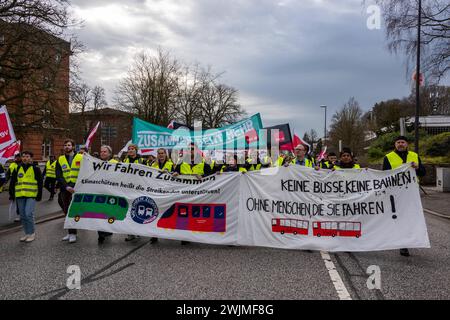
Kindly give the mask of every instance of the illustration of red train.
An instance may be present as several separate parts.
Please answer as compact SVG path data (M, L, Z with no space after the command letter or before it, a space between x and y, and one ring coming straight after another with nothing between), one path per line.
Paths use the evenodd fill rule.
M308 235L308 232L309 222L307 221L292 219L279 218L276 218L272 219L272 232L278 232L282 234L286 233L290 233L295 235L299 234L304 235Z
M313 222L313 235L318 237L325 236L329 236L334 237L338 236L343 237L354 237L358 238L361 237L361 222Z
M226 204L211 204L189 203L174 203L170 208L166 210L156 224L160 228L183 230L202 232L226 232Z

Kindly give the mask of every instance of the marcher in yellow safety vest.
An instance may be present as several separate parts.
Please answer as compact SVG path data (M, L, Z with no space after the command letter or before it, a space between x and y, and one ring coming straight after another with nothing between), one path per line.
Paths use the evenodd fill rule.
M181 157L176 165L173 169L173 176L184 175L193 175L197 177L200 181L202 178L211 174L211 166L205 162L205 159L201 155L201 153L196 144L192 142L189 149L184 151L180 152ZM181 244L184 245L189 244L189 241L181 241Z
M145 164L145 162L138 153L139 148L138 147L137 145L133 144L132 144L128 146L127 155L127 156L124 161L124 163L130 163L141 164Z
M227 172L240 172L244 173L248 171L245 167L245 164L242 165L238 164L238 156L235 154L229 154L226 156L226 160L220 171L220 173Z
M49 191L50 195L49 201L53 200L56 192L55 190L56 182L56 163L55 156L51 155L48 160L45 167L43 174L45 176L44 187Z
M75 142L71 139L66 139L63 146L64 154L59 157L56 166L56 178L60 188L59 198L63 212L67 215L72 198L72 194L75 192L74 187L76 183L79 173L83 157L83 154L75 154ZM71 243L75 243L77 240L77 229L69 229L67 235L61 240Z
M398 136L394 141L395 150L389 153L384 157L383 166L383 170L389 170L397 168L405 163L409 163L416 171L416 175L419 177L425 176L426 172L425 168L422 163L417 153L408 150L408 139L404 136ZM401 248L400 251L400 255L408 257L410 254L408 248Z
M99 156L100 160L106 161L110 163L117 163L119 162L113 159L112 158L112 148L108 145L102 145L100 149L100 151ZM98 244L103 244L106 238L112 236L112 233L102 231L98 231Z
M172 172L173 168L173 163L169 157L168 154L167 150L163 148L159 148L157 151L157 156L156 160L152 163L151 167L165 172Z
M350 148L344 147L346 148L343 148L340 154L340 161L336 163L335 164L333 168L334 170L349 169L359 169L360 165L355 163L353 154Z
M306 145L300 144L294 148L294 150L295 158L291 161L290 165L299 165L312 168L313 166L314 168L314 164L313 160L312 160L307 157L308 149L309 149ZM289 164L285 164L286 166Z
M43 183L41 171L37 166L33 164L33 153L25 150L22 154L22 163L13 171L9 190L11 198L15 199L20 215L23 228L25 235L19 239L22 242L31 242L35 240L35 232L34 213L36 202L41 200L42 196Z

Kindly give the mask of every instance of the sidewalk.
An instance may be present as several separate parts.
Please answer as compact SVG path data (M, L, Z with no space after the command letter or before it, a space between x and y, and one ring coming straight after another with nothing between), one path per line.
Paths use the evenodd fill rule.
M10 204L8 192L4 191L0 194L0 230L9 227L19 226L21 222L14 222L14 220L17 216L14 211L11 217L9 212L10 208ZM42 201L38 202L36 206L35 215L35 219L37 220L46 216L52 215L59 212L63 213L57 201L57 194L53 201L47 201L50 195L48 191L44 189L43 193L43 197Z
M421 195L423 208L432 211L441 215L446 216L450 218L450 193L446 193L437 191L436 187L423 187L423 188L427 194L426 196L421 190Z

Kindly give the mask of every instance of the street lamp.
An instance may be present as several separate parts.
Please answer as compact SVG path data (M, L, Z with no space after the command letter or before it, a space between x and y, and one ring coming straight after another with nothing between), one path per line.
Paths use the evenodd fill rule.
M324 130L324 137L323 146L327 145L326 144L326 135L327 127L326 123L327 117L327 106L325 105L321 105L320 107L325 109L325 115Z
M418 155L419 151L419 123L420 101L420 48L421 42L420 44L421 28L421 10L422 4L421 0L419 0L418 5L418 16L417 45L416 68L416 99L415 122L415 151Z

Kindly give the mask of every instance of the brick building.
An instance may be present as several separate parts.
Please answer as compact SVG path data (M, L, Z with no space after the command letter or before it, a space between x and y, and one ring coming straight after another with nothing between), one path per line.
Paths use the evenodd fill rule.
M132 130L133 114L110 108L104 108L102 109L87 111L83 113L79 112L70 114L69 119L72 124L71 129L71 136L75 141L77 145L81 145L85 143L85 140L90 130L100 121L100 125L90 148L91 153L100 151L100 146L104 144L112 146L113 153L117 154L132 137Z
M40 161L48 159L48 155L59 155L62 151L64 137L68 136L67 123L69 112L69 61L71 53L70 43L27 24L7 23L0 19L0 104L7 107L16 136L22 143L22 150L28 150L34 152L34 159Z

